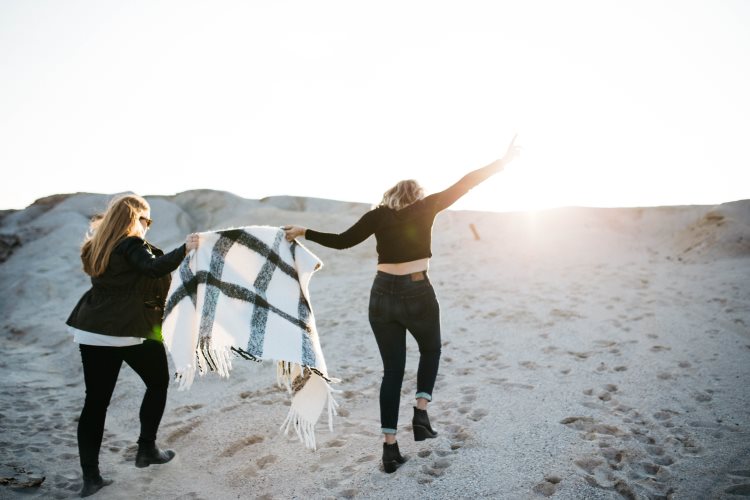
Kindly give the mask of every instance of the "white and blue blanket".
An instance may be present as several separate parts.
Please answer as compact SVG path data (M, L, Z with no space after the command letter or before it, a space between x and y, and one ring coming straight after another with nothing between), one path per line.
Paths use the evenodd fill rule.
M292 427L308 448L315 449L314 426L323 410L327 408L330 429L337 404L333 399L326 365L320 345L308 291L308 285L312 275L323 263L306 248L295 241L288 243L281 228L267 226L249 226L199 234L199 247L187 257L173 275L165 309L162 331L164 342L173 359L180 389L189 388L197 372L201 375L211 370L227 378L235 356L257 361L277 360L277 380L286 386L292 394L292 404L282 429L288 432Z

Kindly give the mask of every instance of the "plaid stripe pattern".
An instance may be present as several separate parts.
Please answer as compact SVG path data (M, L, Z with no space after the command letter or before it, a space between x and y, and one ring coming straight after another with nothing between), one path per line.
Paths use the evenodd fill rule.
M217 231L218 239L212 246L209 269L193 273L189 259L184 260L177 271L179 285L169 294L164 315L167 319L178 303L187 297L193 306L197 306L198 285L206 286L198 333L198 349L204 354L208 370L217 371L217 365L212 359L210 352L211 336L219 300L222 296L247 302L254 306L248 324L250 334L247 344L243 346L230 346L235 353L249 360L263 360L263 346L269 314L274 314L300 330L301 356L300 364L315 368L317 364L310 336L312 313L310 303L300 287L297 299L296 314L292 315L268 302L267 291L276 272L282 273L299 283L297 271L292 263L287 262L279 255L282 242L290 247L290 254L293 260L299 245L295 240L291 244L285 243L283 230L277 229L271 246L254 234L251 228L241 229ZM251 286L223 281L222 276L227 254L234 245L240 245L251 251L264 261Z
M337 380L329 378L319 341L308 291L310 277L322 264L317 257L297 242L288 243L281 228L265 226L248 226L199 234L199 248L188 256L174 273L166 303L162 331L164 342L174 361L176 378L182 390L191 386L196 373L215 372L227 378L231 369L231 359L237 355L253 361L272 360L277 362L277 381L288 389L292 396L289 412L281 428L287 432L293 429L308 448L315 449L315 424L327 407L330 429L337 407L329 383Z

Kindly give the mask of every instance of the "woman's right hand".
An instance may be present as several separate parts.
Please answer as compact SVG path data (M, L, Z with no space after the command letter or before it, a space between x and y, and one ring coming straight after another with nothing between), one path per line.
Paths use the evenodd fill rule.
M196 233L190 233L186 238L185 243L186 249L186 253L198 248L199 242L199 235Z
M292 242L295 238L300 237L305 235L306 228L298 226L289 225L281 227L285 232L285 236L288 242Z

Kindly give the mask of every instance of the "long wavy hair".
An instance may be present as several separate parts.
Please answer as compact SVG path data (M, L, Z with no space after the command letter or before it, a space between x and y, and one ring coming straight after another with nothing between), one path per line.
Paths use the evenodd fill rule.
M416 180L411 179L400 181L394 186L386 191L383 195L380 205L386 207L396 210L399 210L423 198L424 194L423 189Z
M101 276L107 268L113 250L119 241L128 236L139 234L136 224L140 224L138 219L141 213L150 209L149 204L140 196L132 194L127 194L113 198L104 213L94 216L91 221L89 230L81 247L81 257L84 272L93 277Z

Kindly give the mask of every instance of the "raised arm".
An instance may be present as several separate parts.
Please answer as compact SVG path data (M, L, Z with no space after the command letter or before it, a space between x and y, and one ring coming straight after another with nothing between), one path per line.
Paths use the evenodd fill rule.
M520 150L519 146L515 145L516 136L514 135L503 157L483 167L470 172L449 188L441 192L429 196L428 200L434 201L437 212L448 207L454 203L471 189L478 185L493 175L503 170L505 166L514 160L518 155Z
M147 249L143 240L137 237L129 237L122 243L123 247L122 251L129 262L140 272L152 278L157 278L168 274L178 267L188 250L189 241L178 247L172 251L164 255L157 257Z
M376 227L375 222L375 211L371 210L365 214L353 225L348 229L342 233L324 233L298 226L284 226L287 241L290 241L301 236L327 247L337 249L345 249L356 245L362 242L375 232Z

